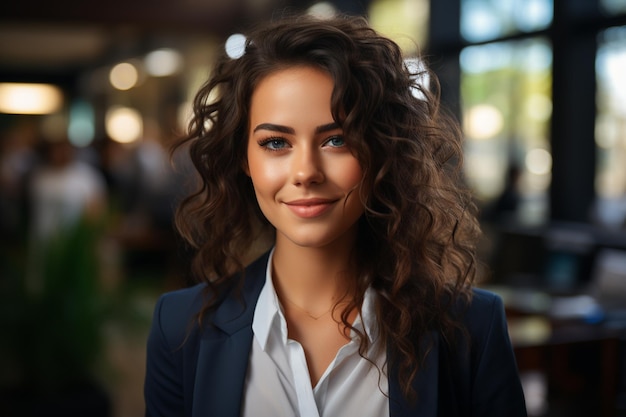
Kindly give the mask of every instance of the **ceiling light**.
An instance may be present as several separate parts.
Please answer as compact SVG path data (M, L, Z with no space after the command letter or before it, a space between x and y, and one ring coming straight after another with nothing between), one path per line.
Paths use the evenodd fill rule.
M148 73L149 74L156 77L163 77L172 75L178 72L182 66L182 58L180 53L176 50L163 48L156 50L147 54L144 60L145 68Z
M110 138L119 143L129 143L134 142L141 137L143 130L143 120L140 113L134 109L126 107L113 107L106 113L105 129Z
M138 72L134 65L128 62L124 62L116 65L112 68L109 74L109 79L111 83L116 89L121 90L127 90L133 87L137 84L138 78Z
M0 83L0 112L11 114L48 114L53 113L59 110L63 103L63 95L60 89L54 85L46 84L14 83Z

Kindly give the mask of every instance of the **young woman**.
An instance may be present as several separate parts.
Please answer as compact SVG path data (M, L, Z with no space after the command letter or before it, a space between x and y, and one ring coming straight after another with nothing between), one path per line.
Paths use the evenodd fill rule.
M145 393L147 416L525 416L525 406L500 298L471 287L476 269L475 249L478 227L469 193L459 186L460 136L457 125L440 111L436 85L424 86L417 81L427 79L410 71L397 45L376 33L360 18L317 19L302 17L272 23L248 35L245 52L239 59L222 58L195 100L194 117L185 140L202 186L181 204L176 218L180 233L195 250L191 269L200 284L162 296L156 306L152 330L149 338ZM244 260L251 247L269 240L268 251L245 268Z

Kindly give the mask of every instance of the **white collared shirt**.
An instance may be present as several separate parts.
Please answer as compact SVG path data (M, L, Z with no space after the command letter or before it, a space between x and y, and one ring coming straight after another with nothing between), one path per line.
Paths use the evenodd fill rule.
M355 319L354 327L365 331L371 342L367 356L378 366L373 365L358 354L359 341L357 335L352 332L352 340L338 350L337 354L316 385L312 387L303 349L299 342L289 339L285 318L271 279L272 253L269 258L266 273L266 282L259 296L252 325L254 335L245 384L242 417L289 417L360 416L389 417L388 382L385 366L386 354L384 348L380 348L373 304L375 295L371 289L366 292L361 314Z

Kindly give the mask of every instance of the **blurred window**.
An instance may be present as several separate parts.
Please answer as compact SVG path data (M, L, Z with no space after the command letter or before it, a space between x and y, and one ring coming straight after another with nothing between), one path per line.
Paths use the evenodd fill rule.
M626 13L626 0L600 0L600 5L603 11L609 14L621 14Z
M625 26L606 29L600 33L596 64L597 92L596 136L597 154L596 177L596 189L598 197L607 199L624 198L626 192L626 30Z
M491 40L520 33L526 33L546 29L551 24L553 16L553 0L461 0L461 36L471 42L478 42Z
M539 222L545 218L546 197L550 181L551 159L549 141L549 131L552 107L551 87L552 49L550 43L544 38L537 37L516 41L497 42L466 47L460 53L461 79L461 95L463 130L467 139L465 143L466 175L469 184L481 200L486 203L498 197L505 189L506 173L512 165L521 170L517 186L520 197L519 215L523 221Z
M373 0L370 5L368 12L369 16L369 21L372 27L381 33L389 37L399 44L405 54L410 56L415 54L426 44L427 40L428 25L430 12L428 0Z

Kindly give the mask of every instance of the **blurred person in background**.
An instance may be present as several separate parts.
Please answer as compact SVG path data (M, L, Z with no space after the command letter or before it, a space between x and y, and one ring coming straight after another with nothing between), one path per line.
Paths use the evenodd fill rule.
M173 180L175 174L168 163L167 151L162 144L157 131L154 127L136 143L128 144L119 143L107 137L103 138L100 142L99 147L101 158L101 169L106 182L113 211L121 216L119 227L122 235L142 234L152 230L169 232L172 228L173 201L181 186Z
M22 240L26 221L26 186L28 175L39 160L35 149L36 138L33 127L27 124L12 127L3 132L0 138L0 235L4 241L15 243L15 239Z
M29 194L32 207L32 232L35 238L45 240L61 230L77 223L81 218L96 219L104 214L107 200L107 191L104 179L96 168L76 158L76 150L68 141L63 140L56 142L42 142L42 163L32 174L30 179Z
M223 57L197 96L189 132L183 141L202 180L199 189L182 203L176 216L179 231L196 253L190 268L199 285L162 295L156 306L147 351L145 390L146 416L494 416L526 416L524 399L506 326L502 301L492 293L472 287L477 268L475 248L479 233L473 201L458 179L462 151L458 126L440 109L437 85L420 85L421 76L410 71L397 45L369 28L364 19L341 17L330 20L303 17L277 21L250 33L241 58ZM248 251L268 238L267 252L246 267Z
M107 185L109 196L110 217L108 227L107 253L117 260L108 263L120 265L118 276L124 274L129 278L148 277L152 280L157 276L179 276L179 261L176 255L176 236L172 222L175 200L181 200L178 196L184 188L180 175L168 162L168 154L157 129L149 129L141 139L133 143L119 143L107 137L102 138L98 146L101 157L100 169Z
M2 354L0 365L4 372L0 387L0 414L32 416L48 415L83 416L108 416L110 407L108 398L96 378L94 372L102 344L103 302L101 291L101 264L98 251L107 214L107 192L104 179L92 162L85 162L65 137L57 140L38 139L38 155L23 176L25 216L24 242L14 242L14 262L13 273L3 277L0 305L3 309L0 319L4 334L0 348Z
M107 190L106 183L101 173L93 166L77 158L75 147L66 139L50 140L43 139L40 144L41 161L30 174L27 187L29 211L29 244L28 279L30 288L38 288L45 264L43 260L54 244L54 240L69 234L82 223L95 224L103 220L107 210Z
M520 180L522 173L521 168L516 164L511 164L506 171L504 187L500 194L489 204L483 209L482 216L482 220L490 223L501 224L507 224L516 223L521 197L519 189L520 185Z

